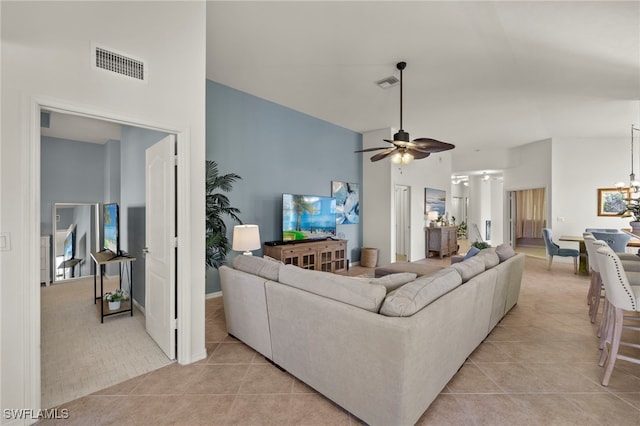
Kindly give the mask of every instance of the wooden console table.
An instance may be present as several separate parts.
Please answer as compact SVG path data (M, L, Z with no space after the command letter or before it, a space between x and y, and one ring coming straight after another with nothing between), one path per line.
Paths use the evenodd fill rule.
M104 252L92 252L91 256L94 262L94 305L98 299L101 301L100 312L102 324L104 321L104 317L123 313L130 312L130 316L133 316L133 286L132 275L133 277L132 264L136 259L135 257L123 256L110 257L108 253ZM112 264L118 264L119 272L119 288L122 289L122 272L127 263L129 264L130 282L129 301L121 301L121 308L117 310L105 313L106 309L108 312L108 302L103 299L104 293L103 284L103 280L105 265ZM97 278L98 268L100 271L100 295L97 294Z
M445 256L457 253L457 226L438 226L434 227L425 227L425 257L429 258L432 253L439 255L441 259Z
M346 252L347 240L333 240L329 239L327 240L289 243L278 245L263 245L263 251L264 255L277 259L286 264L291 264L306 269L330 272L344 271L347 267Z

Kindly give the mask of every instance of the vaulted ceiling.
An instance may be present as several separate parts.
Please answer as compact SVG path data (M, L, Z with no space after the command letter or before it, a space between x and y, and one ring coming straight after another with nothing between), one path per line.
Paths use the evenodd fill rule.
M628 137L630 124L640 122L640 2L498 1L494 2L420 1L321 1L274 2L212 1L207 6L207 78L358 132L399 126L399 87L381 89L373 82L397 73L395 63L402 60L408 64L404 74L404 128L413 138L429 137L457 144L457 150L504 148L549 138L600 138Z

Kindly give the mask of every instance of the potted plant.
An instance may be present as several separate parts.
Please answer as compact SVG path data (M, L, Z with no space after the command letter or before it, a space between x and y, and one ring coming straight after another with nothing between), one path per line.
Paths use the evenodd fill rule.
M108 306L111 311L120 309L121 302L129 300L129 294L125 291L121 289L117 289L110 292L105 293L103 298L108 302Z
M624 217L632 217L630 224L633 234L640 235L640 199L630 198L625 200L625 208L620 214Z
M490 244L484 241L480 241L476 240L470 245L480 250L491 247Z
M226 235L227 229L225 222L225 217L230 219L238 224L242 223L238 216L240 210L231 206L230 202L227 196L217 191L231 192L234 181L241 179L239 175L232 173L223 175L219 175L217 163L208 159L206 162L206 255L205 262L207 266L218 269L225 261L227 254L231 247L231 245Z

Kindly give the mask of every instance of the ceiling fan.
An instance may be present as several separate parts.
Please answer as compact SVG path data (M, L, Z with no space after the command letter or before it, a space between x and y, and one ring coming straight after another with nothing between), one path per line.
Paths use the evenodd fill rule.
M403 99L403 71L406 67L406 62L398 62L396 66L400 73L400 130L393 135L393 140L384 139L385 142L391 143L394 147L379 147L360 150L354 152L368 152L380 150L385 151L373 155L370 160L374 162L390 156L392 162L400 164L408 164L414 159L420 159L428 157L431 153L445 151L455 148L455 145L428 138L418 138L411 141L409 133L404 131L402 127L403 109L402 101Z

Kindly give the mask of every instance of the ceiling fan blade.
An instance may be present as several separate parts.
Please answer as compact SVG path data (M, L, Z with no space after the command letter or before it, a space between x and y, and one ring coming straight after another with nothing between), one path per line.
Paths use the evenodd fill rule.
M455 148L455 145L428 138L419 138L412 141L414 147L423 151L434 152L439 152L449 150Z
M373 162L380 160L386 157L396 150L396 148L390 148L383 152L374 155L369 159Z
M388 147L379 147L375 148L371 148L355 151L354 151L355 153L368 152L379 150L385 150L390 148Z
M385 139L382 140L389 143L390 143L397 146L397 141Z
M412 155L413 155L414 159L422 159L428 157L431 153L416 149L407 149L408 152Z

